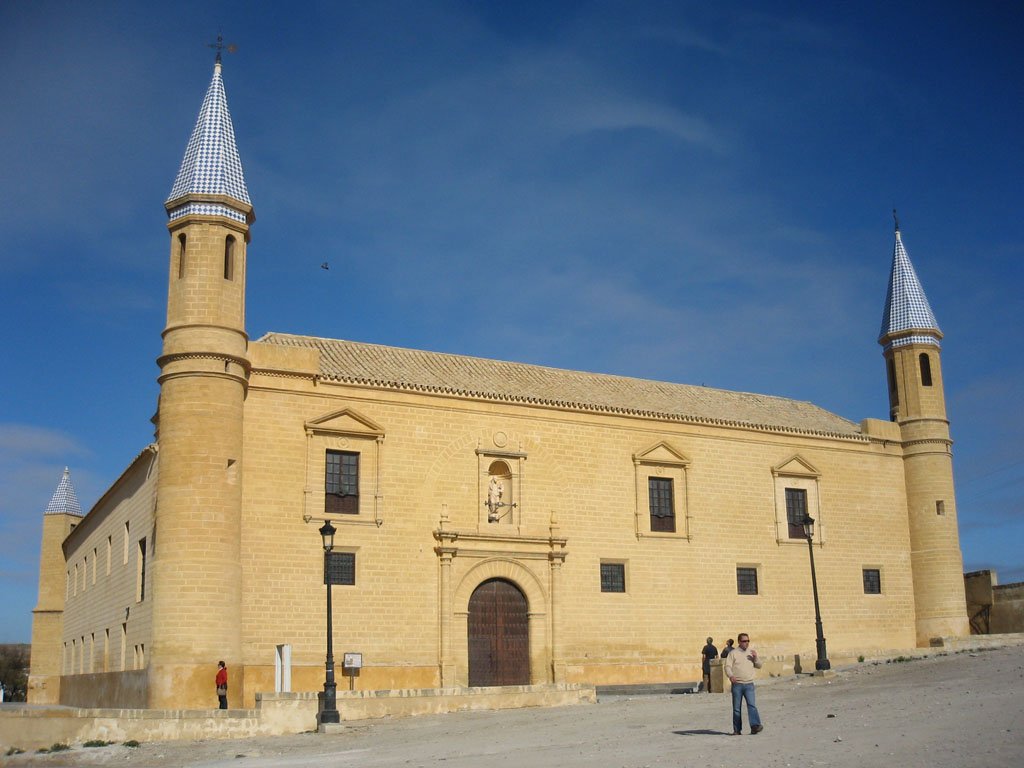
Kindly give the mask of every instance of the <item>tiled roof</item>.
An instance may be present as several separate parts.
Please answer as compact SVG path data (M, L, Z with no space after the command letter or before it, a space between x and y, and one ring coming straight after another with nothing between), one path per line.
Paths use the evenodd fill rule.
M902 346L914 343L925 343L940 346L941 333L926 296L902 242L899 228L895 233L895 242L892 266L879 340L889 346ZM934 331L935 334L922 333L903 336L892 341L887 337L909 330Z
M215 66L212 80L207 91L175 182L167 203L189 194L225 195L246 205L251 205L238 152L221 74L221 66L219 61ZM244 222L246 218L244 214L228 205L216 205L217 211L206 210L197 212L224 215ZM197 211L180 206L168 212L172 219Z
M320 375L323 379L389 389L418 391L515 403L535 404L566 409L642 416L694 423L707 423L860 438L859 426L810 403L771 396L561 369L331 339L271 333L258 341L285 346L314 348L320 351Z
M77 495L71 482L69 469L65 467L62 478L43 514L70 514L82 516L82 510Z

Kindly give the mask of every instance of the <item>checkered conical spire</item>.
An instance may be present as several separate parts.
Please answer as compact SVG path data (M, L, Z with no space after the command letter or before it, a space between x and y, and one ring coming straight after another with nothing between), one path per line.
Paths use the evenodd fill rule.
M251 210L251 204L238 151L221 73L221 63L217 60L212 80L207 91L175 182L167 201L168 205L187 195L224 195L242 204L239 210L229 204L191 201L168 209L171 220L188 214L221 215L243 222L247 221L245 210Z
M879 343L889 347L904 346L915 343L923 343L940 346L941 332L917 275L902 242L901 235L897 223L892 265L879 339Z
M70 473L69 468L65 467L62 478L43 514L70 514L82 516L82 510L74 488L70 480Z

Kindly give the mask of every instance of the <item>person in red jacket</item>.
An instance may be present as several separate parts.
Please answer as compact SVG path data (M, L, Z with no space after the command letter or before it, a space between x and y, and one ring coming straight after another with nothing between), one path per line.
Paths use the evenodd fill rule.
M219 702L219 709L228 709L227 698L227 672L225 662L222 660L218 662L218 671L215 678L216 690Z

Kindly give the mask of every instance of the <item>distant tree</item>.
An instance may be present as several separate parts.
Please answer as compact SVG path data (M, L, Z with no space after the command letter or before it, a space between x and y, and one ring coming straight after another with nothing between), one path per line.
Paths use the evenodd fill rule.
M3 686L4 692L4 701L25 701L27 694L27 685L29 666L29 652L30 646L23 644L0 645L0 682Z

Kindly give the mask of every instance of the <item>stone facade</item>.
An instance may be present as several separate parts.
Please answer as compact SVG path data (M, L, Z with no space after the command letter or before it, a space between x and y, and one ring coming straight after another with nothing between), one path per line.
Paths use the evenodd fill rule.
M274 691L277 648L290 645L293 689L312 692L323 684L325 641L324 557L318 526L326 518L337 527L334 553L349 571L333 592L335 651L363 654L358 689L466 688L495 657L482 642L508 656L519 684L610 684L697 680L702 639L750 632L763 653L814 658L814 617L807 541L792 516L797 509L814 517L818 587L829 647L840 654L927 645L934 636L968 633L938 346L902 346L884 334L894 421L850 422L810 404L780 398L283 334L249 342L245 332L246 261L252 210L247 197L177 186L171 202L168 316L161 367L157 438L64 541L57 521L45 528L32 675L54 681L34 697L70 703L112 707L211 708L217 660L228 662L231 707L253 707L257 693ZM511 608L480 598L482 584L511 584ZM922 384L919 354L932 356L930 383ZM491 636L483 614L507 610ZM505 620L523 625L514 640Z

